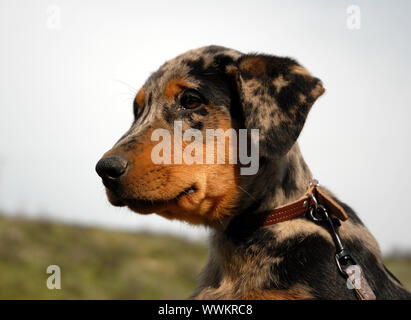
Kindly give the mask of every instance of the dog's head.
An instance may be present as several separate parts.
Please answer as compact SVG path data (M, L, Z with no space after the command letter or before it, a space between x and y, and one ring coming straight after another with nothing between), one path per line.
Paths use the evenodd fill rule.
M134 103L134 121L130 129L98 163L96 169L106 187L109 201L116 206L126 206L139 213L157 213L168 218L185 220L191 223L212 225L231 215L246 187L246 179L239 179L242 164L231 160L238 159L241 146L239 129L248 129L246 137L250 135L250 129L259 129L259 156L274 161L284 156L297 140L312 104L324 91L320 80L312 76L293 59L257 54L246 55L224 47L210 46L187 52L167 62L149 78L137 94ZM214 139L208 140L210 129L219 129L226 134L222 140ZM211 146L217 151L210 157L206 150ZM223 141L224 146L222 159L217 155Z

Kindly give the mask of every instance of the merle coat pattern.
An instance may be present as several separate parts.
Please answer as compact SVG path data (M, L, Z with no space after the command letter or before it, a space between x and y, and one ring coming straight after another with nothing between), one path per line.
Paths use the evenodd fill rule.
M134 121L130 129L98 163L96 169L106 187L108 199L114 206L125 206L141 214L156 213L169 219L175 219L208 226L211 230L209 256L192 299L356 299L353 290L347 289L346 282L338 272L334 260L335 249L330 235L325 228L301 217L266 227L261 227L261 220L269 210L297 199L305 193L311 173L300 152L297 141L313 102L325 92L322 83L293 59L259 54L244 54L234 50L217 46L208 46L187 52L167 62L148 78L134 100ZM155 129L162 128L172 131L174 120L182 121L183 130L194 128L203 131L209 128L260 129L260 156L258 173L251 176L239 176L239 165L233 164L154 165L149 156L154 145L149 137ZM343 240L362 266L368 281L378 299L410 299L411 296L384 266L378 244L351 208L339 201L349 215L349 220L343 223L339 230Z

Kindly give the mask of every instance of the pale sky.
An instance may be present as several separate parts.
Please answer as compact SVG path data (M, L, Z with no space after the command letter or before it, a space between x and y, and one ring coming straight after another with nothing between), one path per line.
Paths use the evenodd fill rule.
M211 44L223 45L245 52L260 52L294 57L323 82L327 91L314 105L299 141L303 154L315 177L355 210L377 239L385 252L394 248L411 249L411 230L410 199L411 190L410 103L411 99L410 24L411 1L205 1L61 1L0 0L0 210L12 214L19 212L32 217L45 216L64 221L117 228L159 230L195 237L205 236L205 229L166 220L155 215L143 216L109 206L101 182L94 170L95 163L128 128L132 121L132 102L134 95L146 78L166 60L190 49ZM361 11L361 28L357 30L347 28L347 6L357 4Z

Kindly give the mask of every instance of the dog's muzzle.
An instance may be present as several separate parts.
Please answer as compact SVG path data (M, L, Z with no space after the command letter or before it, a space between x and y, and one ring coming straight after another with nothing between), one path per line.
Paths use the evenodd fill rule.
M97 162L95 169L97 173L102 179L105 186L110 189L113 185L117 183L121 177L125 172L128 166L128 163L126 159L118 155L111 155L104 157Z

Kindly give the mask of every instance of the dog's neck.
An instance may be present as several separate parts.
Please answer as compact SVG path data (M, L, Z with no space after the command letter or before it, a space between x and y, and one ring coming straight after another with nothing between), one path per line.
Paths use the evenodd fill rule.
M225 230L232 220L239 216L247 216L251 219L255 216L270 211L276 207L290 203L301 197L307 190L309 181L312 177L311 172L303 158L297 143L282 157L276 160L264 158L260 159L260 168L258 173L254 176L242 176L240 183L242 184L241 191L243 195L242 201L237 205L237 214L225 221L220 225L215 228L219 231Z
M311 177L311 173L301 154L298 146L296 143L289 152L280 159L276 160L270 159L263 159L260 163L260 169L257 175L249 178L248 184L244 186L245 194L243 194L243 202L239 204L238 213L230 218L225 224L212 229L210 240L211 251L214 258L223 264L218 267L225 268L235 268L236 263L232 263L232 259L236 259L239 248L245 249L240 254L242 260L246 254L248 243L253 242L252 237L256 237L258 243L262 246L269 244L272 249L273 243L268 244L275 236L276 230L270 227L270 236L265 237L267 234L262 227L267 214L272 210L277 207L294 201L301 197L307 190ZM259 243L258 239L265 239Z
M270 183L267 187L267 192L270 192L267 196L266 201L262 202L258 211L272 210L274 208L294 201L303 195L307 191L308 185L312 176L311 172L301 154L298 144L295 144L292 148L279 162L277 166L276 178L273 182L270 189Z
M267 159L262 159L260 165L260 169L257 175L251 179L250 183L246 187L249 194L247 201L251 203L247 206L242 205L243 208L248 208L249 213L257 213L274 209L274 208L291 202L302 196L307 189L309 181L312 177L311 172L303 158L297 143L283 157L277 160Z

